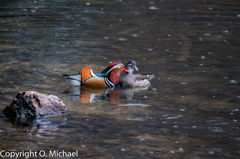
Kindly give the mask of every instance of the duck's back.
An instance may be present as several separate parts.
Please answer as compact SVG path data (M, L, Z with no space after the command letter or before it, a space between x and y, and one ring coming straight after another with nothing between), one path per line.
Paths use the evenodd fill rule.
M155 76L153 75L146 75L136 74L128 73L121 81L121 86L128 87L138 87L149 86L150 84L150 80Z

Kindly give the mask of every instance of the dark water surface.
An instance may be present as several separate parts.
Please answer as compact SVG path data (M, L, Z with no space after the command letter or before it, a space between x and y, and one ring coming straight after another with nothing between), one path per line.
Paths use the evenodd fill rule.
M240 158L240 77L239 73L240 65L240 4L238 0L150 0L136 0L132 1L120 0L58 0L1 0L0 9L0 112L9 104L19 91L33 90L43 93L57 95L68 107L69 115L62 117L56 117L40 119L33 121L17 121L13 123L6 118L2 112L0 116L0 149L7 151L39 151L43 150L47 153L51 150L78 151L78 158L172 158L176 159L193 158ZM91 65L95 73L99 73L112 61L120 60L125 63L131 59L136 60L140 73L153 72L156 77L151 81L152 86L148 88L130 89L117 88L113 90L82 90L81 98L79 87L71 88L62 75L76 73L84 66Z

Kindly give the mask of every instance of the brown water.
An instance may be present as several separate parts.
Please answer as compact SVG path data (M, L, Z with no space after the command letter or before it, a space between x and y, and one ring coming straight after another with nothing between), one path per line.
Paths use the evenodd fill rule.
M240 4L238 0L219 1L215 0L150 0L127 1L123 0L85 0L81 1L67 0L56 1L52 0L27 0L13 1L2 0L0 7L0 107L1 111L9 104L19 91L34 90L43 93L57 95L68 107L69 115L62 117L47 118L30 121L21 120L13 122L0 113L0 149L7 151L43 151L47 152L55 150L78 151L78 158L175 158L179 159L188 158L240 158L240 106L240 77L239 72L240 62ZM139 69L139 73L153 72L156 77L151 81L152 86L146 89L127 89L119 88L105 94L108 90L81 90L77 87L71 88L62 74L76 74L84 65L92 65L94 73L99 73L112 61L120 60L125 63L131 59L135 60ZM90 102L87 98L95 96Z

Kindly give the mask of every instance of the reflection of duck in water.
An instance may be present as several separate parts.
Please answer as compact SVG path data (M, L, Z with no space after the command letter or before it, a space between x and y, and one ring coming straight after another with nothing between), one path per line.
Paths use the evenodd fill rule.
M138 71L136 64L136 62L132 60L130 60L126 65L126 70L128 70L127 75L120 81L120 85L126 87L139 87L150 86L150 80L155 77L153 74L133 74L134 70L137 70Z
M97 102L103 100L111 100L111 99L114 95L115 94L119 99L118 87L107 88L101 87L92 87L80 86L82 87L71 85L65 90L65 93L67 93L72 96L79 96L82 103L90 103ZM114 93L114 92L118 91L116 92L118 93Z
M97 87L92 87L80 86L82 87L70 85L65 91L65 93L67 93L72 96L79 96L82 103L92 103L102 101L110 101L113 105L124 104L128 103L129 102L133 102L134 94L135 93L143 90L147 90L148 88L148 86L144 87L135 87L123 88L115 87L111 88Z
M101 100L114 100L119 99L119 92L118 88L114 87L115 88L108 88L86 87L82 86L84 87L81 87L81 91L80 98L82 103L90 103L97 102Z
M110 88L106 88L88 87L82 86L80 92L80 99L82 103L91 103L100 101L104 100L105 101L110 101L110 102L112 105L125 104L133 101L134 93L137 92L148 89L148 87L144 87L126 88L121 89L118 87ZM123 97L126 96L126 98ZM121 98L122 97L124 98Z
M95 74L93 73L91 65L83 68L79 71L79 74L71 75L65 75L63 76L67 76L71 81L73 85L87 86L90 87L114 87L119 84L120 79L120 75L122 71L127 72L127 71L124 67L123 63L119 61L114 61L116 62L113 62L105 69L100 73L103 75Z

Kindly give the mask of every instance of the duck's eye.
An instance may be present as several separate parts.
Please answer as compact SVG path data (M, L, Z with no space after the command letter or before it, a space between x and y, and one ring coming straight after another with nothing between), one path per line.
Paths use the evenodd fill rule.
M121 69L122 69L121 65L120 68Z

